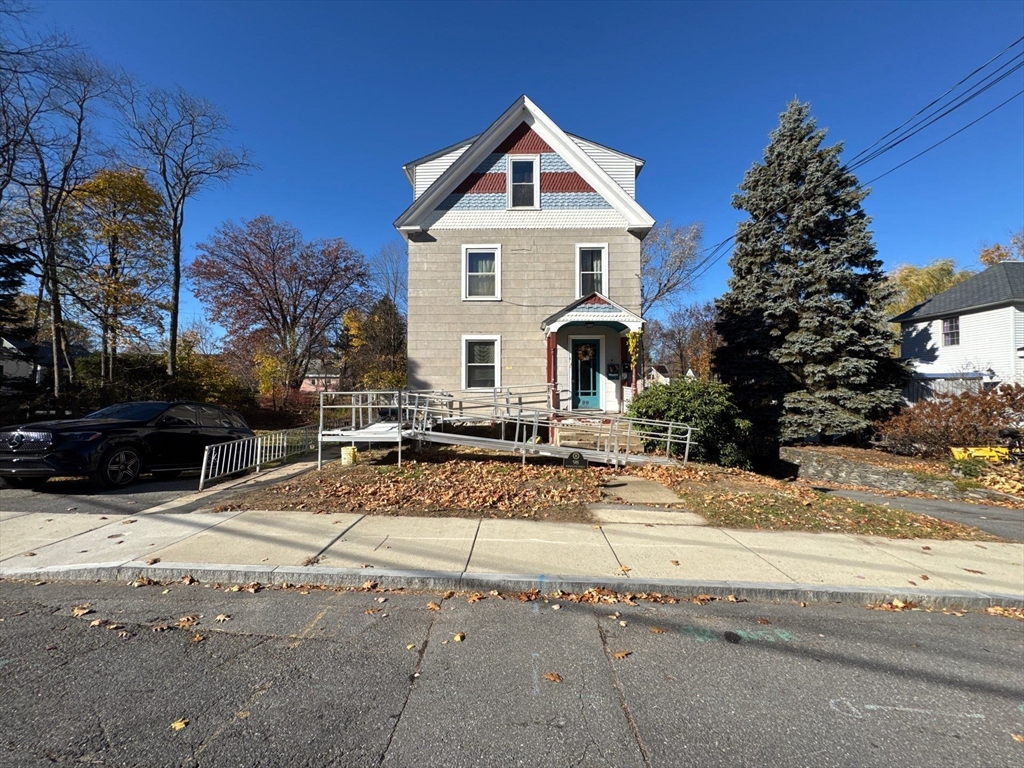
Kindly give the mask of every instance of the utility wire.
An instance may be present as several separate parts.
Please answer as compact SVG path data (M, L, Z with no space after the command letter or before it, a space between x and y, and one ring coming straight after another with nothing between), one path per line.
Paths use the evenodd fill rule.
M909 124L1007 52L1024 41L1022 36L987 61L899 126L883 136L844 165L842 170L849 172L876 159L939 120L955 111L1023 67L1024 62L1018 62L1013 68L981 87L984 82L1024 54L1018 54L974 85L956 101L939 108L946 110L936 116L928 115L921 120L929 120L922 126L920 120L912 126L906 134L876 150L867 157L862 157L889 137L897 134ZM857 189L863 189L868 185L888 175L941 145L979 122L1023 94L1022 90L974 120L929 147L867 182L858 184ZM695 281L708 272L726 253L725 248L737 237L735 233L704 251L705 255L691 269L685 280ZM783 211L784 206L758 220L763 221ZM801 190L801 198L816 189L817 186Z

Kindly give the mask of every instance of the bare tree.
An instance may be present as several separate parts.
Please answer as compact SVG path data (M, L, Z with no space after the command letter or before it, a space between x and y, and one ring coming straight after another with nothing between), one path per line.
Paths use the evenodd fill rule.
M386 242L370 261L371 286L378 294L389 297L402 315L406 315L408 306L408 255L406 242L397 239Z
M691 275L703 236L703 223L699 222L677 227L669 219L650 231L641 246L641 314L645 315L654 307L673 298L676 294L691 287Z
M70 54L51 62L45 74L46 97L26 131L24 157L19 160L16 180L22 192L22 211L29 224L37 255L40 284L49 301L50 332L53 357L53 393L55 398L61 397L62 365L71 376L72 370L68 354L62 300L64 276L74 245L68 221L74 190L91 172L95 148L90 129L99 107L112 88L112 80L108 72L91 59L79 54Z
M207 303L209 318L227 329L227 346L246 352L249 360L260 359L275 366L274 376L288 391L299 388L312 360L321 357L339 331L345 311L362 305L369 275L364 258L339 238L305 242L297 228L264 215L238 225L230 221L220 226L206 242L197 245L200 255L187 267L198 297Z
M227 119L213 104L182 89L143 88L129 80L123 88L122 112L125 140L140 157L154 177L170 219L170 231L172 271L169 322L168 376L175 377L177 368L177 347L182 267L182 232L185 220L186 202L214 182L227 183L234 175L256 168L247 149L227 147L226 140L231 128Z

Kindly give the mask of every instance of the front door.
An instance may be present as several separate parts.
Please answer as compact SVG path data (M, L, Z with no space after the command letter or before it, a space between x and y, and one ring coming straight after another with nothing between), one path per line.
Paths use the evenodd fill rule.
M600 339L573 339L571 343L572 365L572 409L600 409L599 378L600 352Z

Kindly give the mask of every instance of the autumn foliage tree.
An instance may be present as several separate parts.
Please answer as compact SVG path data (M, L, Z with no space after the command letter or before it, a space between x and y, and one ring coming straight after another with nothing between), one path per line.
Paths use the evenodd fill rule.
M102 169L74 189L75 219L83 246L82 265L70 287L95 322L100 340L100 379L108 384L114 383L117 352L124 340L143 340L148 330L160 331L163 293L168 283L168 222L160 194L147 182L144 172L136 169Z
M364 305L369 276L365 259L341 238L306 241L294 226L265 215L239 224L230 221L220 226L210 238L196 247L200 255L186 269L196 294L206 305L210 320L227 329L226 345L246 354L252 362L271 358L276 361L274 376L279 378L286 391L298 389L313 360L324 356L341 331L342 318L347 310Z

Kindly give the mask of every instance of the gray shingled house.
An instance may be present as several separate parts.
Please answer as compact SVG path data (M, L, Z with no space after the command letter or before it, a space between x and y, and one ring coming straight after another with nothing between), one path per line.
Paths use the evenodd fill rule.
M523 95L482 133L408 163L403 169L413 189L413 202L394 224L409 242L408 321L409 387L419 389L482 392L511 387L547 387L552 406L582 411L620 412L632 385L626 335L643 327L640 311L640 244L655 222L635 200L636 180L644 161L564 131Z
M1003 382L1024 383L1024 262L1002 262L991 267L890 320L901 325L901 356L913 362L915 368L914 379L908 391L908 399L914 401L933 392L958 392L994 386Z

